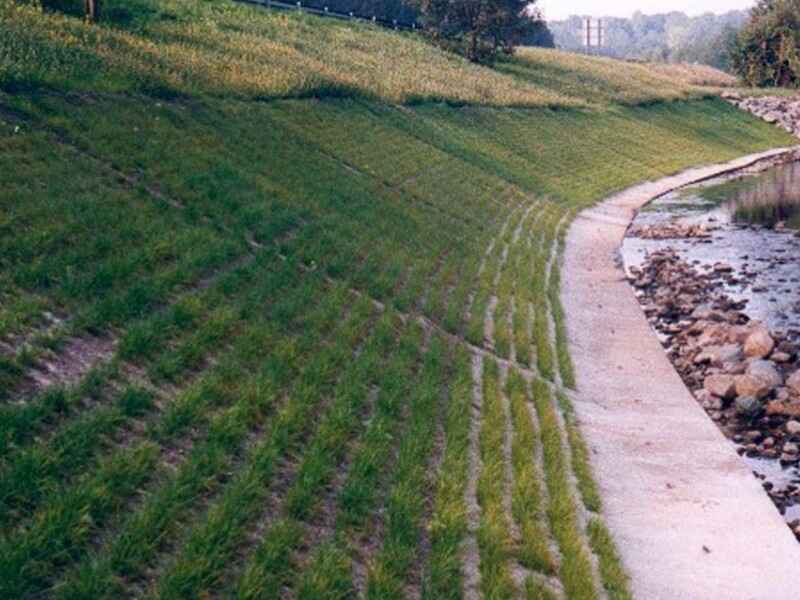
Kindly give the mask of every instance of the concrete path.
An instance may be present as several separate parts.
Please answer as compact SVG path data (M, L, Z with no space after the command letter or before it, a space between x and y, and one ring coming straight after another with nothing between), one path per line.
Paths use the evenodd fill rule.
M637 208L674 188L745 166L783 151L777 150L740 159L727 164L692 170L660 181L631 188L580 214L568 233L561 298L566 309L570 348L576 366L578 390L575 403L582 431L591 450L592 461L604 501L604 513L630 576L635 597L641 600L750 600L754 599L793 600L800 598L800 547L764 491L734 449L693 398L670 363L645 317L617 261L618 249Z

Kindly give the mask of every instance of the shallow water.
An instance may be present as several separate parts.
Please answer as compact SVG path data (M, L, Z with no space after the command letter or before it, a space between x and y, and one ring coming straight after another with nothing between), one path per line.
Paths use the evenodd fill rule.
M621 249L626 267L641 266L648 252L670 247L679 252L683 258L700 270L709 270L718 262L730 264L740 282L725 286L726 293L735 300L747 300L745 311L750 318L763 321L773 330L787 332L792 338L800 338L800 239L791 228L780 230L767 227L775 224L776 215L782 215L781 221L800 221L800 162L771 168L760 174L737 179L722 178L676 191L654 201L639 213L633 223L633 228L675 221L687 224L703 224L714 229L710 239L679 239L655 240L626 237ZM743 211L752 218L757 212L751 211L756 192L763 194L757 215L766 225L741 222Z
M720 185L707 188L702 192L703 197L712 200L722 200L724 209L731 215L734 222L745 224L755 224L773 227L782 222L789 227L796 228L800 227L800 163L795 162L770 169L759 175L740 179Z

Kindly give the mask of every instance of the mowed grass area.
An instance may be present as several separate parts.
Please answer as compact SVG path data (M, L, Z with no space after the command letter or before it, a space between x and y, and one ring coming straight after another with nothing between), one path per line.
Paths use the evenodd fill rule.
M330 87L275 87L279 73L250 42L274 44L281 27L294 33L298 53L328 38L373 36L440 61L529 90L539 89L523 78L466 65L409 36L219 3L171 2L122 29L88 28L74 20L15 11L28 26L1 29L0 135L0 598L72 598L350 598L628 598L627 586L568 400L573 378L559 299L559 257L567 227L577 211L615 190L688 167L791 142L789 137L715 99L638 104L612 94L599 107L523 107L510 100L466 105L478 85L446 73L451 103L405 102L369 72L357 83L379 87L329 94ZM140 62L102 48L109 39L138 40L154 60ZM265 79L264 95L243 84L242 71ZM219 41L244 34L240 53ZM397 88L414 88L424 69Z

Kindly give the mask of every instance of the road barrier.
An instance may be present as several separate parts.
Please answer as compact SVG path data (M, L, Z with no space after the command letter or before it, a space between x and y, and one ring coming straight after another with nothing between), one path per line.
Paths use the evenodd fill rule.
M398 30L414 31L422 27L415 22L404 22L394 19L389 19L381 18L376 16L358 15L352 12L348 13L343 13L330 10L328 7L318 8L303 4L302 2L291 3L278 0L237 0L237 1L262 7L272 9L304 12L325 17L336 18L342 20L357 20L367 22L371 22L377 25Z

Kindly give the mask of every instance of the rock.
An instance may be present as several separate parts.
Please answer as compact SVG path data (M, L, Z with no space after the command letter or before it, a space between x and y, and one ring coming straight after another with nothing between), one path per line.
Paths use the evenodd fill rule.
M788 442L783 445L783 451L785 454L796 455L800 453L800 449L796 443Z
M795 420L791 420L787 422L785 427L787 432L791 435L800 435L800 422Z
M742 359L742 348L737 344L733 344L729 343L721 346L710 346L705 348L695 359L695 364L710 364L714 366L721 366L727 363L729 364L736 363Z
M750 334L744 342L744 353L747 357L756 358L766 358L773 350L775 343L767 328L763 326L758 326Z
M727 362L722 364L722 372L732 375L741 375L746 373L747 364L743 362Z
M757 398L750 396L741 396L736 399L735 404L736 410L739 415L750 418L755 416L761 411L761 403Z
M772 389L783 384L783 378L775 366L773 362L766 360L754 360L748 364L746 374L762 378Z
M704 383L704 389L717 397L725 399L731 399L735 397L737 391L735 378L733 376L724 374L713 374L705 378Z
M743 439L751 443L758 442L762 437L762 433L757 430L750 430L743 435Z
M737 326L730 327L727 331L727 341L732 343L743 344L752 331L749 327L742 325L735 325Z
M722 315L718 311L714 310L710 304L701 304L694 309L691 314L691 317L700 321L715 321L719 322L724 320Z
M783 453L780 457L780 462L785 465L797 463L799 459L797 455L792 455Z
M735 393L741 397L754 397L758 399L765 398L772 390L772 386L765 380L758 376L746 374L744 375L738 375L734 377L735 385Z
M729 331L730 327L720 323L709 325L697 339L697 344L701 347L713 345L720 345L726 343L729 339Z
M729 273L733 271L733 267L729 264L720 262L721 263L716 263L713 267L713 271L719 273Z
M769 416L784 415L786 411L786 404L783 402L775 400L767 403L766 410L766 414Z
M800 371L796 371L787 379L786 384L789 389L796 394L800 395Z
M791 355L787 353L783 352L775 352L771 355L770 359L776 363L784 364L791 361Z
M728 343L714 350L717 354L717 361L722 364L729 363L734 363L740 361L743 355L742 348L738 343Z

